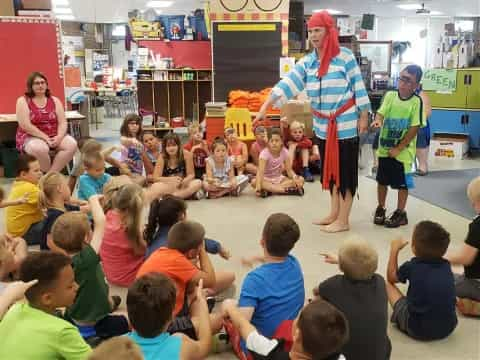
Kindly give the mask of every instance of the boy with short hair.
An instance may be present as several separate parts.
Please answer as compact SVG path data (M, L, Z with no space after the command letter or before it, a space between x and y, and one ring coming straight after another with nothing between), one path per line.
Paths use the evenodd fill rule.
M28 245L36 245L40 243L40 236L43 226L43 214L38 204L40 191L38 183L42 175L40 164L36 158L28 154L21 154L18 159L17 164L17 177L14 182L7 201L12 201L17 199L26 198L26 201L15 206L10 206L5 209L5 219L7 232L15 237L20 237L24 238Z
M203 139L203 133L201 127L198 123L192 123L188 129L190 140L184 145L184 149L192 153L193 157L194 166L195 172L195 178L198 179L203 180L203 177L206 171L206 160L210 154L209 148L206 140Z
M479 254L480 244L480 216L479 215L469 224L469 228L465 242L460 251L446 255L445 258L449 261L451 265L460 265L464 266L464 274L454 274L455 280L456 296L462 299L472 300L476 302L480 302L480 282L477 280L480 279L480 258ZM480 177L476 177L469 184L467 188L467 195L476 213L480 215Z
M196 297L190 306L192 315L198 322L197 328L198 340L195 341L182 334L171 336L167 331L172 320L176 299L176 288L174 282L165 275L158 273L149 273L137 279L128 290L127 301L127 307L128 315L134 329L129 335L141 348L146 360L167 359L189 360L205 358L209 354L211 343L211 334L208 307L203 292L202 281L201 279L196 292Z
M416 135L423 121L423 105L421 97L414 93L417 88L422 77L422 69L416 65L408 65L400 74L398 91L390 91L385 94L381 107L377 111L375 120L371 127L381 127L379 145L377 152L379 159L377 177L378 204L373 221L377 225L383 225L389 228L395 228L409 223L405 210L408 196L408 189L414 186L413 182L412 165L415 159L416 149ZM398 197L397 208L387 220L385 204L388 190L388 186L398 191Z
M338 255L324 254L326 263L337 264L344 275L336 275L325 280L314 290L314 294L329 302L340 310L348 320L350 327L350 337L347 343L342 347L342 352L348 360L385 360L390 358L391 344L387 334L388 316L388 303L384 278L376 273L378 262L378 255L374 248L366 241L359 239L349 239L340 247Z
M264 252L264 256L257 259L264 263L246 275L242 287L238 305L247 320L251 321L261 334L270 338L284 320L291 320L297 317L305 302L305 295L303 273L300 265L296 258L289 254L300 237L300 230L298 224L289 215L280 213L270 215L264 226L260 243Z
M85 169L85 173L79 177L78 198L81 200L88 200L92 196L96 194L102 194L104 185L111 179L111 176L105 172L105 161L103 155L99 152L90 152L84 154L82 157L83 164Z
M55 315L57 308L68 307L74 302L78 287L75 281L70 258L62 254L50 252L31 253L22 264L20 270L20 279L26 283L36 279L39 281L25 292L28 303L17 303L9 310L0 323L0 337L2 341L0 348L0 359L25 359L48 360L54 359L77 360L84 360L91 352L90 348L73 325ZM22 346L21 341L27 342Z
M455 308L455 288L453 276L449 262L443 258L450 241L450 234L439 224L429 221L422 221L416 225L412 237L412 251L415 256L398 268L398 253L409 243L402 239L396 239L392 241L387 271L387 295L393 310L391 320L403 332L416 339L425 340L433 340L445 338L452 333L457 324L457 320ZM405 283L408 279L409 285L406 298L394 284L398 282Z
M341 353L341 349L347 341L349 336L349 330L348 321L342 313L332 305L325 301L319 299L311 302L303 308L297 320L292 323L293 343L291 350L287 351L282 340L271 340L260 334L255 327L246 320L233 301L228 300L223 304L223 308L242 338L245 342L250 356L255 360L267 359L272 360L300 360L304 359L325 360L346 360Z
M90 196L89 202L93 216L94 224L93 235L87 216L80 212L68 212L60 216L53 225L52 234L53 244L71 258L75 275L75 279L79 286L78 292L73 304L66 309L65 318L81 329L92 328L96 331L94 336L104 339L124 334L129 331L128 320L122 315L110 315L119 305L121 300L119 296L110 297L108 284L106 282L98 253L104 233L105 225L105 216L99 201L99 195Z

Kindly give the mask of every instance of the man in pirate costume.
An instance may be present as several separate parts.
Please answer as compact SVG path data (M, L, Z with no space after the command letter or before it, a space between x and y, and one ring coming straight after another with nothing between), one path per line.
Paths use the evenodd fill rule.
M311 17L308 23L309 38L314 50L299 60L291 72L274 87L269 98L262 106L255 121L262 119L269 107L273 105L279 107L304 90L311 102L314 122L315 141L319 146L323 167L321 179L323 188L330 190L331 196L330 212L325 218L313 221L324 231L331 233L349 230L349 217L353 200L358 184L358 165L359 143L358 134L367 131L370 103L356 59L349 49L339 47L338 34L334 19L326 12L318 12Z

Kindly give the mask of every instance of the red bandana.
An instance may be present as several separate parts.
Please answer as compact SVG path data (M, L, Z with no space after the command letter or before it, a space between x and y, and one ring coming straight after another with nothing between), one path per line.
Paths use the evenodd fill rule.
M327 11L320 12L314 13L308 22L308 29L316 27L324 27L326 31L322 46L322 58L321 63L318 70L318 77L322 77L327 73L328 69L331 59L338 55L340 52L338 37L338 32L336 26L335 21Z

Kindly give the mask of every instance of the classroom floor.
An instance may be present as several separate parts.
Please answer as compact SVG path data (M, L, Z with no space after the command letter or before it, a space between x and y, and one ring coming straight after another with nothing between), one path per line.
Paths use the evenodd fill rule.
M320 252L336 252L341 242L349 236L359 236L371 242L379 252L379 264L378 273L384 276L388 259L390 240L399 235L409 240L415 223L427 219L441 223L450 232L452 241L451 248L459 247L464 240L468 226L469 220L458 216L413 197L409 198L407 209L410 222L408 226L392 230L373 225L372 218L376 205L376 183L365 176L372 165L367 159L369 166L362 170L359 179L359 197L355 199L351 217L351 231L347 233L333 234L322 233L317 226L312 225L312 220L327 214L329 207L329 196L327 192L322 192L319 181L305 186L305 197L272 197L265 199L256 198L252 189L248 189L238 198L226 198L214 200L190 201L188 205L188 217L201 223L205 226L208 237L221 241L233 254L232 259L228 262L216 256L212 257L214 265L217 269L233 270L236 274L237 295L248 269L243 268L240 262L240 257L262 253L259 243L262 227L267 217L274 212L284 212L290 215L300 224L301 237L293 252L303 267L307 296L310 296L313 287L317 286L319 282L338 272L338 267L324 263L319 255ZM390 325L388 330L393 345L392 360L434 359L439 360L480 360L480 321L459 316L459 325L450 337L444 340L426 343L412 340ZM480 168L480 159L438 163L431 164L430 170ZM111 130L92 130L91 135L110 142L119 133ZM231 353L211 355L208 359L236 359ZM392 192L389 197L388 210L395 210L396 194ZM410 248L402 251L399 262L403 262L412 256ZM12 180L0 179L0 184L7 192ZM0 217L0 228L4 228L3 213Z

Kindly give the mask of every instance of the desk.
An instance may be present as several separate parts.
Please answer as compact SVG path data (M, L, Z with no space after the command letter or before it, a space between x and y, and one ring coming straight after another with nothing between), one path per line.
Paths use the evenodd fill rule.
M86 123L86 130L85 127L85 121L86 117L77 111L66 111L65 114L68 124L68 133L78 140L81 137L89 135L88 127L88 123ZM0 132L0 141L11 140L15 140L15 135L18 124L15 114L0 114L0 127L3 129Z

